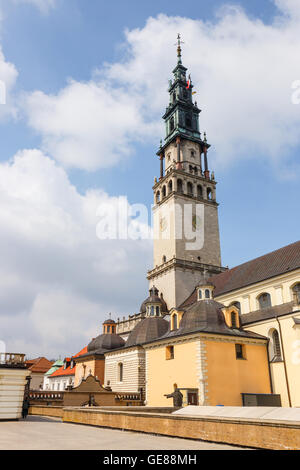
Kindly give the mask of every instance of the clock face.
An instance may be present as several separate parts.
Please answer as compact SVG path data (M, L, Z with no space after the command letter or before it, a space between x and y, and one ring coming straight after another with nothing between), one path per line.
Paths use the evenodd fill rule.
M166 230L167 226L167 221L165 217L161 217L160 222L160 228L161 232L164 232Z
M198 231L200 229L201 225L201 220L199 216L194 215L192 221L193 230L196 231Z

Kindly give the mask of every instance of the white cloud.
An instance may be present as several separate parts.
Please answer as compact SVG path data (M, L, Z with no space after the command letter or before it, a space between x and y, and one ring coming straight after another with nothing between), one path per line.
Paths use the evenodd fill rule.
M0 164L0 254L1 258L0 273L1 290L0 299L1 340L5 341L9 350L23 351L29 354L39 354L53 355L74 353L100 332L101 324L111 310L115 318L138 310L139 304L147 294L146 270L151 264L152 245L150 241L114 240L100 240L96 237L97 209L102 202L117 204L118 200L99 190L92 190L81 196L70 182L65 172L50 159L37 150L25 150L18 153L11 162Z
M49 12L50 10L51 9L55 7L57 3L57 0L13 0L13 2L17 4L24 3L30 4L38 8L41 12L45 14Z
M0 120L5 119L10 116L16 116L17 111L17 107L13 93L13 89L15 85L18 75L17 69L13 64L8 62L5 57L2 50L0 45Z
M197 93L197 101L203 112L200 117L201 130L207 130L209 139L215 150L218 165L242 158L265 158L275 163L280 160L282 165L294 148L300 144L300 107L291 103L292 83L300 77L298 56L300 48L299 29L300 25L299 4L295 1L275 0L281 11L270 25L246 15L242 10L236 7L227 7L220 10L214 23L163 15L148 20L144 28L127 31L123 61L104 66L86 83L71 81L56 95L48 96L41 92L35 92L27 98L26 102L29 124L42 136L44 149L67 167L76 167L89 170L114 165L131 152L135 140L150 140L154 145L164 133L161 116L168 101L167 82L176 61L176 49L173 45L179 30L185 42L183 49L183 62L191 71Z

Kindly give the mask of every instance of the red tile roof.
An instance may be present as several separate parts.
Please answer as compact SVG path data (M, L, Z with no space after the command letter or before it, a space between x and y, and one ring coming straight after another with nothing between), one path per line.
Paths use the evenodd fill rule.
M54 372L50 377L55 377L66 376L75 375L76 368L76 364L72 369L71 366L70 364L65 370L63 366ZM72 358L75 358L83 354L87 353L87 347L85 347L78 353L70 358L66 358L67 361L70 362Z
M51 367L54 363L50 361L44 357L40 357L35 359L27 360L25 362L27 369L31 370L32 373L39 373L43 374L47 372Z
M215 298L221 295L262 281L294 270L300 268L300 241L294 243L272 252L242 264L210 278L215 286L214 294ZM187 299L181 304L180 308L185 308L197 301L197 293L195 289Z

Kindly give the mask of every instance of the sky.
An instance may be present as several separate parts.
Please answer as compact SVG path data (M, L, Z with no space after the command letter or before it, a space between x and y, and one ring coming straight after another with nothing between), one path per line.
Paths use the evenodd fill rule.
M137 312L148 291L146 273L152 266L152 241L147 239L101 240L96 236L100 205L117 207L120 202L130 210L134 204L145 204L151 213L153 179L159 175L159 162L156 154L160 140L165 137L162 116L168 103L168 83L176 62L176 38L179 31L183 40L183 63L191 74L199 107L201 132L206 131L210 145L209 164L216 176L223 266L231 267L298 240L299 236L299 197L300 105L293 98L300 85L300 5L298 0L225 0L155 1L47 0L0 0L0 79L6 88L6 104L0 104L0 255L0 340L5 342L7 351L25 353L29 356L62 357L76 353L101 331L101 325L111 311L114 320ZM145 225L135 220L133 226L143 233Z

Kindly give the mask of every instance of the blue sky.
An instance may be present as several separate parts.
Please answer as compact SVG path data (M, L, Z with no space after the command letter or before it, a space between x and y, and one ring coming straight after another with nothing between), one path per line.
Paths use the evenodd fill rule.
M133 313L147 294L146 270L151 267L151 246L142 242L103 246L95 236L96 219L93 210L102 199L113 200L122 195L130 203L144 203L150 208L152 201L152 182L159 172L159 163L155 155L160 138L164 138L161 117L168 102L167 81L176 62L176 32L181 32L184 40L183 61L191 73L197 90L197 100L202 112L200 116L200 130L207 130L211 145L210 164L218 179L217 198L220 204L220 228L223 265L233 266L299 239L299 142L300 106L291 105L291 83L300 78L299 53L299 7L296 0L258 0L229 2L221 0L203 1L105 2L101 0L1 0L0 42L3 54L2 63L11 67L5 76L9 82L8 105L0 110L1 171L4 223L8 227L1 240L3 254L12 253L1 276L7 284L7 293L0 301L1 311L6 324L4 340L12 347L28 349L27 353L75 353L94 332L110 310L115 317ZM49 338L42 330L56 318L63 330L75 316L74 332L66 338L59 332ZM78 230L80 242L71 236L62 241L67 231ZM9 332L16 324L20 325L20 334L13 340ZM33 325L23 340L21 332L25 324ZM18 292L19 302L10 300L10 292ZM108 274L110 263L122 266ZM59 281L55 276L58 269L62 273ZM112 283L119 294L113 295Z

